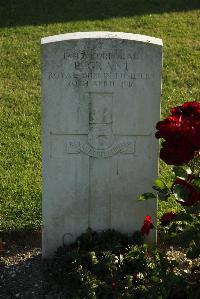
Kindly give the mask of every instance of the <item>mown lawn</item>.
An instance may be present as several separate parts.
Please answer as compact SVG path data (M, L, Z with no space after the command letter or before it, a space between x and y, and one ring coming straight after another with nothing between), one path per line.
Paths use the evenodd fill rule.
M39 228L41 224L41 148L40 125L40 41L41 37L57 34L79 31L118 31L149 35L162 38L164 43L163 80L163 93L161 101L162 109L162 116L166 115L169 107L190 100L199 100L200 40L200 4L198 0L175 1L171 0L86 0L60 0L54 1L48 0L22 1L14 0L2 0L0 6L0 93L0 189L1 231L28 229L34 230ZM171 178L169 169L161 163L160 172L167 182ZM159 203L159 212L175 207L173 201L169 204Z

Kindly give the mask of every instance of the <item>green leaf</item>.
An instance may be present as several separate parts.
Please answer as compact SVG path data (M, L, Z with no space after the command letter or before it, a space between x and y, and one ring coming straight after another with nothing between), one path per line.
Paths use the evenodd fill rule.
M191 222L193 221L193 217L188 213L184 212L180 212L176 214L174 219L177 221L186 221Z
M198 258L200 254L200 246L194 245L193 245L190 250L188 250L187 254L186 252L186 257L192 259Z
M191 183L194 187L196 187L197 190L200 191L200 178L195 178L197 179L193 179Z
M180 199L185 200L188 198L188 193L187 189L183 186L178 184L176 184L173 189L173 192L176 198L176 199Z
M189 246L189 244L193 241L195 237L195 233L193 229L189 228L188 230L188 228L184 228L184 229L180 227L180 223L178 226L177 224L177 229L176 234L177 232L176 241L180 242L182 246Z
M159 192L158 195L159 199L162 201L166 201L170 196L170 194L168 193L163 192Z
M198 203L193 206L186 206L184 207L188 213L195 214L196 214L200 213L200 204Z
M187 179L188 175L188 172L183 168L179 166L174 166L172 170L174 172L175 176L180 178Z
M155 198L157 197L152 193L148 192L147 193L143 193L143 194L139 196L138 200L142 201Z
M154 182L152 188L158 191L166 193L167 191L168 193L168 188L166 184L160 179L158 179L154 180Z
M158 276L154 275L152 276L151 277L151 281L154 283L159 283L160 282L160 278Z

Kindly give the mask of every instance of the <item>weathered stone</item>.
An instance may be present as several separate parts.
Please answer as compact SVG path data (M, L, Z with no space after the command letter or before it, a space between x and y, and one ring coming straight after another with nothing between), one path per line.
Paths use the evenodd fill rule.
M153 180L158 175L158 142L154 137L155 125L160 116L160 104L162 57L162 40L150 37L125 33L99 32L84 32L59 35L42 39L42 125L43 163L43 256L48 257L64 242L71 242L89 227L97 231L111 228L130 234L139 229L146 214L150 214L155 224L156 212L156 201L137 202L138 195L149 190ZM150 241L156 241L156 229L149 234Z

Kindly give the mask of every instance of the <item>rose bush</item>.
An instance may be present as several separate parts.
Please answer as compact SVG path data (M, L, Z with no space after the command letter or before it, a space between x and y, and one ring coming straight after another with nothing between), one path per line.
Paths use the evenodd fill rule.
M174 180L170 186L168 185L159 178L155 180L152 188L158 192L159 199L164 201L173 196L176 198L177 203L181 205L184 210L178 213L171 211L164 213L160 219L161 225L165 231L167 230L171 236L175 235L177 239L182 239L189 249L188 254L192 257L197 257L200 253L200 226L198 218L200 209L200 124L200 103L196 101L191 101L170 109L170 115L165 119L156 124L157 131L154 136L159 139L162 138L163 140L161 144L160 157L166 164L175 166L172 169L174 176ZM141 235L148 234L150 230L150 222L145 218L144 223L141 229ZM147 192L141 195L139 199L142 200L147 200L156 197L154 193ZM153 226L152 221L151 223L151 229Z

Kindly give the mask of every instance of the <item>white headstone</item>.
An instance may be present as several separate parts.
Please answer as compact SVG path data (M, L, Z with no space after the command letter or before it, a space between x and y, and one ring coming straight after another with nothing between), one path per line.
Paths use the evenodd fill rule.
M141 228L145 216L150 214L155 224L157 203L152 200L144 202L138 202L136 197L150 189L154 178L158 176L158 143L154 136L155 126L160 117L161 73L162 69L162 41L156 38L128 33L98 32L80 32L47 37L42 39L42 133L43 155L43 257L50 257L59 246L72 241L89 227L95 230L99 231L111 228L121 232L130 234ZM150 241L156 241L156 230L152 230L149 236Z

